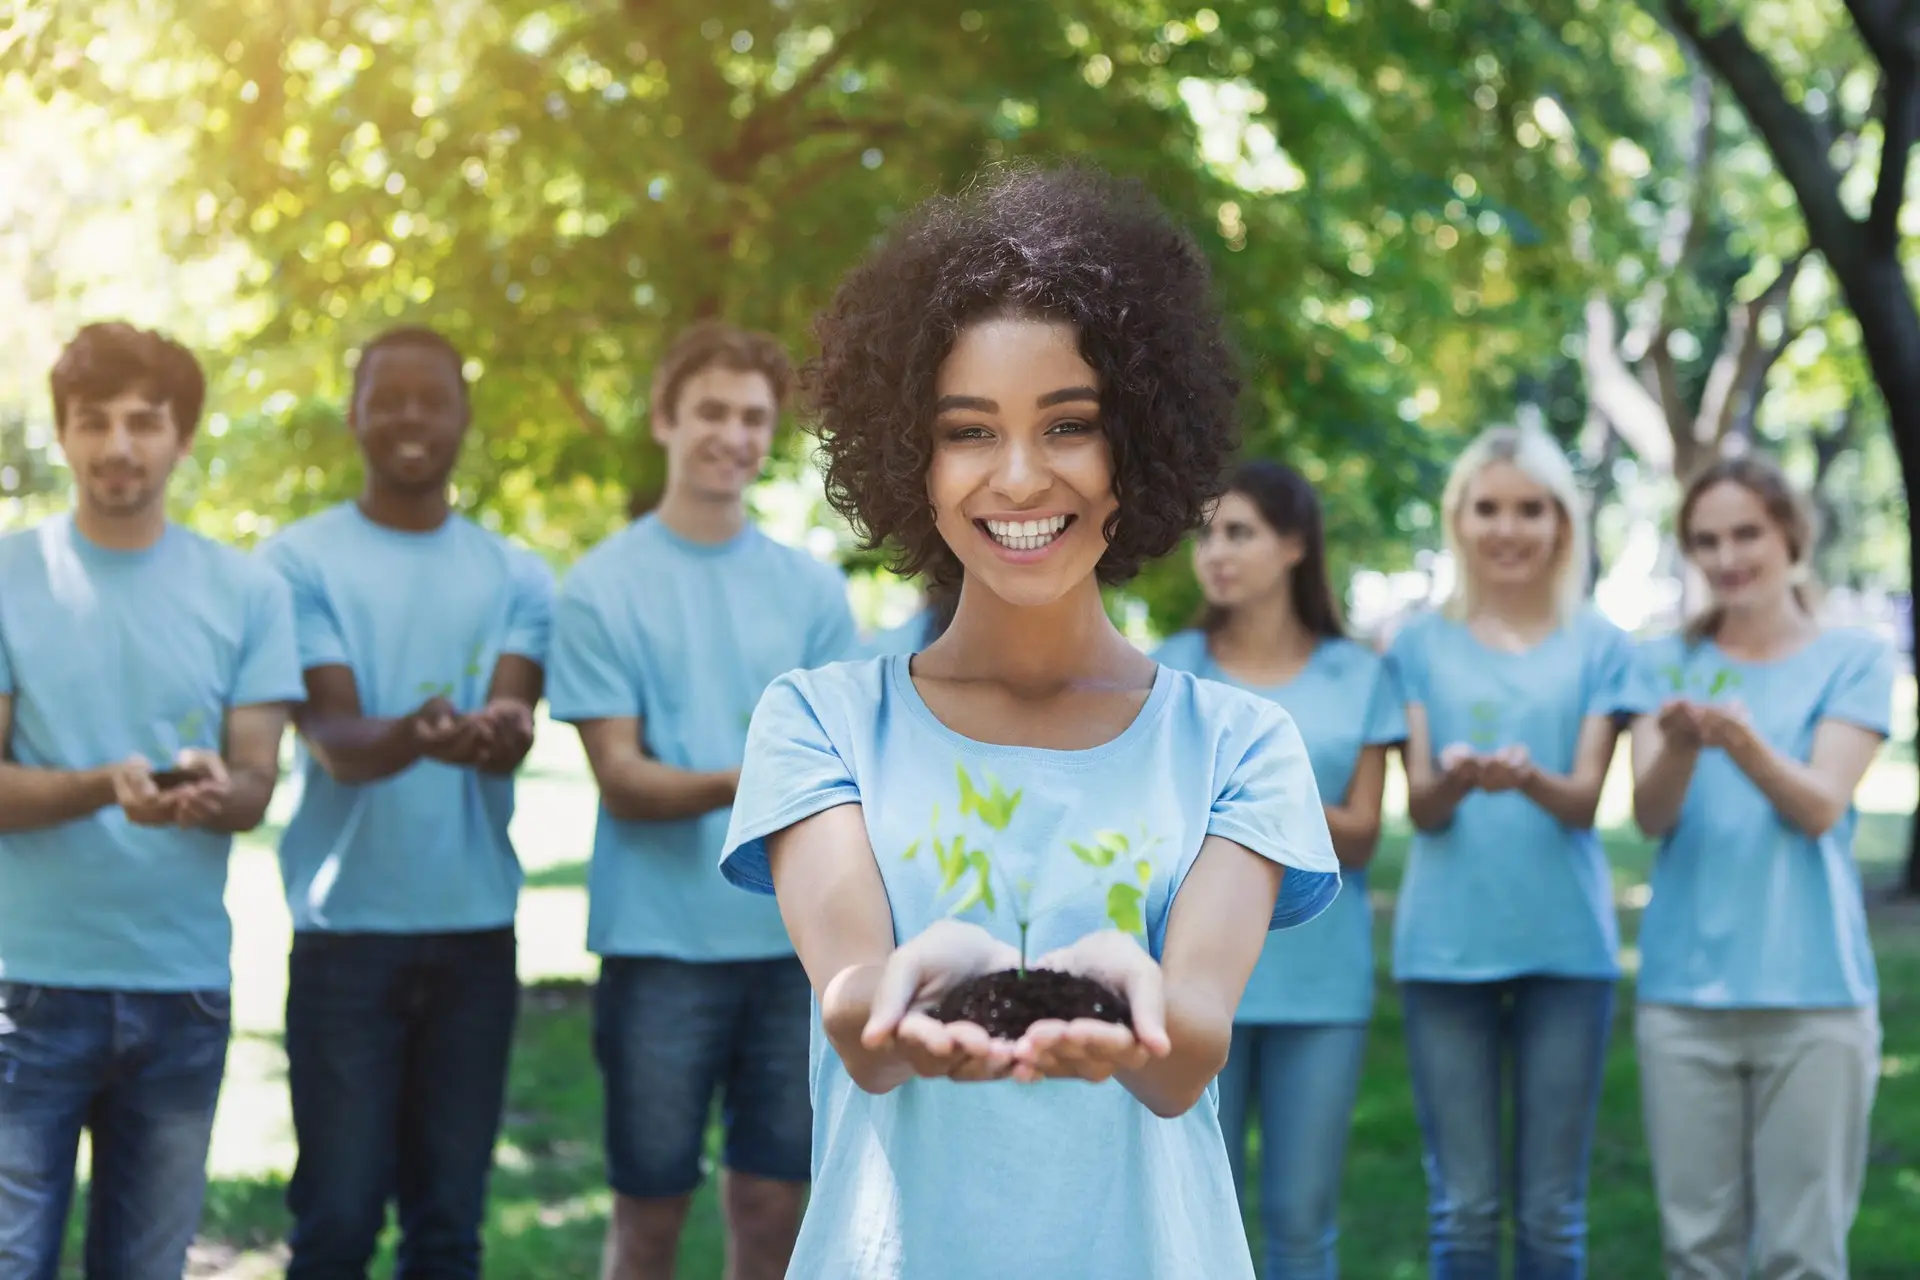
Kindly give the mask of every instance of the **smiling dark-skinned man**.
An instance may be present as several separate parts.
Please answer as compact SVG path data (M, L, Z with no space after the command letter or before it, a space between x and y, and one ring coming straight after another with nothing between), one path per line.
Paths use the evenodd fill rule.
M514 806L513 774L532 744L534 708L541 697L553 590L551 572L533 555L450 510L449 479L471 419L462 357L443 336L425 328L396 328L365 344L356 367L348 419L366 465L361 497L289 526L262 549L291 585L307 698L297 712L302 798L279 849L295 936L290 964L286 1042L298 1161L287 1195L293 1218L289 1280L363 1278L393 1200L400 1228L397 1277L468 1277L480 1274L480 1232L518 999L514 914L523 873L507 830Z

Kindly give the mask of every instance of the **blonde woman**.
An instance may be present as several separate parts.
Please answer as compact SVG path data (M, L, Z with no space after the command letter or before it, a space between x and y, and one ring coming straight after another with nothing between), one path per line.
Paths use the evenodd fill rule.
M1587 1168L1618 970L1618 942L1607 868L1593 825L1600 790L1615 749L1633 659L1628 638L1585 605L1586 542L1576 479L1562 451L1537 429L1495 428L1477 439L1458 461L1442 498L1445 535L1458 567L1458 589L1443 611L1413 619L1396 637L1389 656L1406 698L1405 759L1416 835L1395 916L1394 971L1402 990L1413 1086L1425 1147L1430 1199L1430 1267L1434 1280L1499 1276L1504 1154L1511 1149L1516 1280L1574 1280L1585 1275ZM1500 1133L1509 1094L1514 1118L1510 1149Z
M1812 617L1797 579L1814 542L1805 504L1771 463L1750 455L1715 463L1688 486L1677 520L1682 547L1707 580L1712 606L1681 635L1651 642L1641 649L1641 712L1633 727L1636 816L1645 833L1662 841L1642 930L1636 1026L1645 1108L1669 1276L1734 1280L1746 1273L1842 1280L1848 1274L1847 1237L1860 1199L1880 1053L1877 980L1855 858L1853 793L1889 728L1895 657L1888 643L1860 629L1825 629Z

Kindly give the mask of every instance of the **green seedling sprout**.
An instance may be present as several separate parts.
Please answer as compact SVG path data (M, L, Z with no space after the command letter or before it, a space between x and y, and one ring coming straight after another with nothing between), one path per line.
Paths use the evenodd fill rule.
M456 682L427 680L419 683L416 688L416 693L425 698L441 697L452 701L455 694ZM461 673L463 679L480 678L484 673L481 662L484 652L484 642L476 642L470 651Z
M193 745L200 736L206 721L205 712L199 708L186 713L175 726L180 745L184 748Z
M1730 691L1739 687L1741 680L1739 673L1731 668L1722 667L1716 671L1707 690L1707 697L1712 700L1723 692Z
M1468 736L1470 741L1477 749L1486 750L1497 745L1501 710L1498 702L1482 701L1471 704L1468 710L1472 725Z
M941 874L940 895L961 891L945 914L954 918L982 905L990 915L998 912L997 877L1011 908L1019 935L1019 978L1028 973L1028 940L1035 913L1032 908L1033 883L1025 878L1011 884L997 871L991 851L969 845L963 833L943 840L938 833L940 811L936 805L932 818L935 831L929 841ZM1145 894L1152 881L1152 862L1142 855L1127 863L1135 844L1118 831L1101 831L1088 843L1070 842L1068 847L1083 864L1098 871L1117 866L1131 871L1132 879L1120 879L1107 887L1107 918L1117 929L1144 939L1147 932L1144 911ZM960 814L975 817L995 835L1006 832L1018 809L1023 791L1008 792L996 778L986 774L984 786L976 784L963 765L957 767ZM901 856L908 862L916 858L923 842L915 840ZM1159 842L1143 835L1138 852L1143 855Z
M1682 666L1675 664L1670 664L1661 668L1661 673L1669 682L1671 691L1676 694L1685 692L1687 684L1686 672Z

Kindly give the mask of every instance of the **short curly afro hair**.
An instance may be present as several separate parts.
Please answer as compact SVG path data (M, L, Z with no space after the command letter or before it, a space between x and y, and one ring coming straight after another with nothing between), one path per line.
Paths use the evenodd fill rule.
M821 445L827 498L869 549L891 545L894 571L950 587L961 579L961 564L939 535L927 493L937 372L966 324L1009 312L1065 321L1077 328L1080 354L1099 376L1102 425L1111 450L1117 510L1105 531L1110 544L1096 571L1101 583L1124 583L1146 562L1172 551L1224 489L1223 473L1237 444L1239 377L1212 294L1209 268L1199 249L1140 185L1085 168L1045 170L1022 166L993 170L960 196L931 198L898 225L872 255L849 274L814 327L821 351L801 371L802 402Z

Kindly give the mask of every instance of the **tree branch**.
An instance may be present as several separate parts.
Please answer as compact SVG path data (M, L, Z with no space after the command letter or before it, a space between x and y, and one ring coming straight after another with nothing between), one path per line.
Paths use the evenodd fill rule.
M1834 170L1813 120L1787 99L1770 64L1748 41L1736 20L1728 22L1709 33L1689 0L1665 0L1665 9L1675 27L1727 85L1766 144L1778 168L1795 192L1813 243L1843 279L1856 276L1861 247L1856 235L1858 225L1840 201L1838 173Z
M1686 197L1669 209L1658 247L1659 269L1636 308L1639 313L1620 346L1625 357L1632 362L1650 352L1670 323L1673 277L1700 246L1708 224L1711 195L1710 171L1715 150L1713 123L1713 84L1710 75L1695 69L1689 86L1693 115L1685 161L1687 177Z
M1694 428L1694 439L1703 446L1717 447L1729 432L1740 409L1743 390L1758 392L1753 386L1756 376L1763 380L1766 367L1771 365L1760 337L1761 322L1769 310L1784 308L1810 250L1803 249L1784 265L1763 291L1750 301L1732 307L1722 345L1709 372Z
M1671 470L1674 463L1674 440L1659 403L1629 370L1617 351L1617 329L1611 303L1602 295L1596 294L1586 303L1586 336L1584 365L1590 404L1600 412L1645 465L1661 470Z
M1899 214L1905 199L1909 161L1920 120L1920 82L1910 58L1887 66L1883 73L1881 87L1883 100L1880 168L1866 221L1865 237L1871 252L1883 255L1896 253L1899 237Z
M576 383L569 379L563 379L556 383L556 390L585 432L592 437L605 437L608 433L608 427L604 419L587 404Z
M1903 63L1911 64L1914 53L1912 33L1902 28L1911 25L1911 15L1905 11L1910 7L1901 0L1844 0L1863 42L1883 71L1891 72Z

